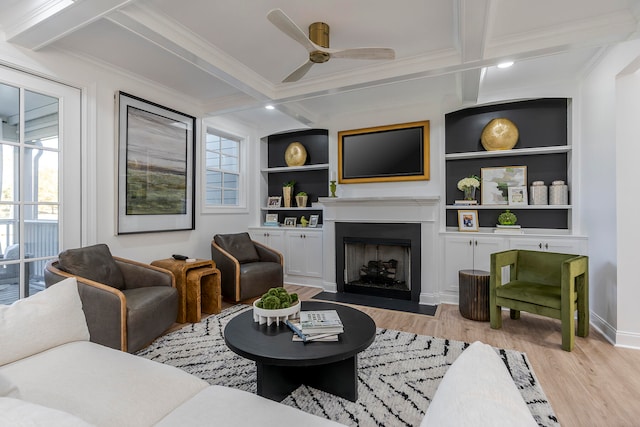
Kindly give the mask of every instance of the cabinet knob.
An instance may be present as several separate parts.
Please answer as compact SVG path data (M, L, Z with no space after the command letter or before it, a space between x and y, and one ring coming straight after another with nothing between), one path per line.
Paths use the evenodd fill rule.
M469 242L470 247L471 246L473 245L473 241L471 239Z
M539 248L542 249L542 243L539 243Z
M474 242L476 247L478 245L478 241L476 240Z
M548 251L549 247L548 243L547 242L545 245L545 249L547 249Z

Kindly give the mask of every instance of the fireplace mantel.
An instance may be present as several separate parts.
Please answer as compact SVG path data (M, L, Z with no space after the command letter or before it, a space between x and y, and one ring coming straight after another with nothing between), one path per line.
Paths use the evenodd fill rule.
M413 197L407 196L405 197L372 197L350 198L328 197L320 197L317 202L325 206L340 205L348 205L352 204L363 205L396 205L400 206L413 205L438 205L440 198L439 196L425 197Z

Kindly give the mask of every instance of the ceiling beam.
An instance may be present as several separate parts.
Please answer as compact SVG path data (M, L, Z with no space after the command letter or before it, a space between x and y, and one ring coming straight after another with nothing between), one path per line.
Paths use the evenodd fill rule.
M74 2L70 0L60 0L47 3L46 7L41 7L28 13L24 19L7 28L5 32L7 41L35 51L39 50L101 18L111 12L125 6L135 0L84 0Z
M457 21L454 26L457 30L456 38L459 48L461 61L463 64L480 61L484 58L484 51L487 34L490 0L458 0L455 4L456 9ZM460 89L461 99L464 104L477 102L480 85L481 71L479 68L462 72L460 76Z
M106 19L139 36L207 73L212 76L239 90L260 102L270 102L273 98L273 85L269 82L218 48L198 38L178 25L172 20L150 8L136 5L112 13Z

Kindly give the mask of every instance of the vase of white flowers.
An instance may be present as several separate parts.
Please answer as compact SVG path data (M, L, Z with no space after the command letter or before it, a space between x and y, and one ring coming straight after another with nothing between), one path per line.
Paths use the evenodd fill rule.
M458 189L464 193L464 200L475 200L475 193L476 189L480 186L480 182L478 177L472 174L471 176L464 178L459 181L457 185Z

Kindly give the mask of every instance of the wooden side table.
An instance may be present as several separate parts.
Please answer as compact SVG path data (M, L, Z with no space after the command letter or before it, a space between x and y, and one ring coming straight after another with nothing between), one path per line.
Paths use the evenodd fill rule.
M192 262L170 258L152 261L151 265L169 270L174 274L179 297L179 307L176 321L180 323L196 323L201 320L202 312L212 314L221 312L221 304L220 273L213 260L198 259Z
M468 319L482 321L489 321L489 289L490 273L482 270L459 270L459 310L462 316Z

